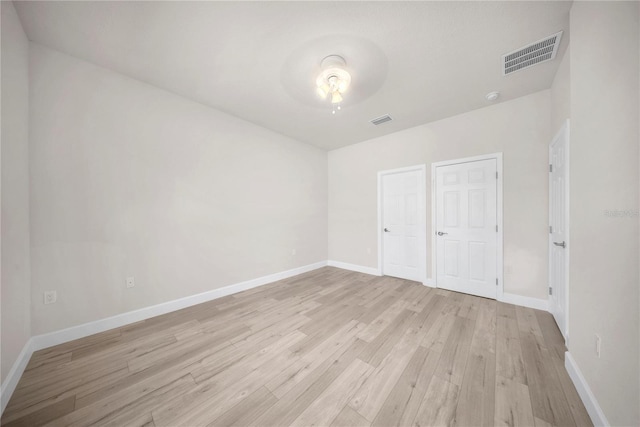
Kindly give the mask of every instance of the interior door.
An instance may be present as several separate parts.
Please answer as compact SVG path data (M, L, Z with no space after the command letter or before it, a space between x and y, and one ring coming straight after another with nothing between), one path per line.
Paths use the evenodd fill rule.
M549 215L550 219L549 250L550 261L549 268L549 297L550 309L563 336L567 336L567 303L568 297L567 292L568 231L567 216L568 210L567 183L568 175L567 171L568 159L568 123L563 128L550 145L550 194Z
M495 299L497 294L497 159L490 159L440 166L436 167L436 236L436 279L437 287Z
M421 211L420 205L423 198L420 193L420 182L424 179L422 171L413 170L404 172L386 174L382 175L382 201L383 251L382 256L383 274L410 280L421 281L421 260L420 233L422 228L420 223Z

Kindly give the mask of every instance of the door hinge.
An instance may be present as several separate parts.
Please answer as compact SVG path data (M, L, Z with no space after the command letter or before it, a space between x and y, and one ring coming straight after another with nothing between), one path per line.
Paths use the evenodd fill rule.
M549 226L549 233L552 234L553 233L553 229L552 226Z
M498 232L498 225L495 226L495 231Z
M498 286L498 278L496 278L496 286Z
M497 170L495 174L496 178L497 180L498 178L498 174Z
M550 173L553 172L553 166L551 163L549 166L549 171Z
M553 295L552 287L547 288L549 289L549 295Z

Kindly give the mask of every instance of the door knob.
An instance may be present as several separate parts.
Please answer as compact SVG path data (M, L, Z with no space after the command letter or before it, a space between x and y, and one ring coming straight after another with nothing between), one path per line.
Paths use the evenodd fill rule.
M559 246L563 248L567 247L566 246L566 243L564 241L560 243L556 242L553 242L554 245Z
M438 233L437 231L438 236L441 236L449 234L447 232L443 232L439 231Z
M389 232L391 231L386 228L384 228L384 232Z

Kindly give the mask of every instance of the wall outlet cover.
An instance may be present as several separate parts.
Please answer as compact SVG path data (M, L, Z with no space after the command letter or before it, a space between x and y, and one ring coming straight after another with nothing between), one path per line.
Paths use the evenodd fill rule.
M44 294L44 304L52 304L56 302L57 300L57 292L55 291L45 291Z

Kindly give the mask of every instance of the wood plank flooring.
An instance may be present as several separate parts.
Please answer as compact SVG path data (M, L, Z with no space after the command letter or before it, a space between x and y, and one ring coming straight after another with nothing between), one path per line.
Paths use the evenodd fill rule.
M1 420L3 426L232 426L431 426L435 425L580 426L592 424L563 365L564 342L550 314L463 294L427 288L418 283L387 277L378 277L327 267L299 276L34 353Z

